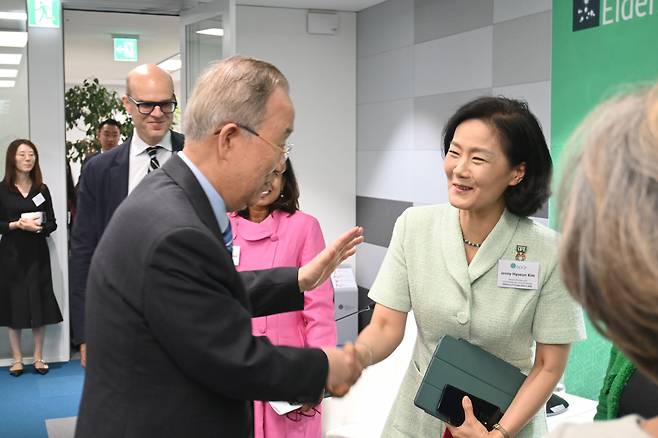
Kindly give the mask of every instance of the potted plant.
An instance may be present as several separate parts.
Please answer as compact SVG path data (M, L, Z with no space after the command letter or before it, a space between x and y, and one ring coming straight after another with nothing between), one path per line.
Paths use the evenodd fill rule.
M102 121L109 118L114 118L122 121L121 134L124 139L132 133L133 125L117 93L109 90L99 83L97 78L84 79L83 85L76 85L65 92L65 116L67 132L77 129L84 132L85 137L74 141L66 141L67 159L74 162L81 162L88 154L100 151L100 145L96 137L97 130Z

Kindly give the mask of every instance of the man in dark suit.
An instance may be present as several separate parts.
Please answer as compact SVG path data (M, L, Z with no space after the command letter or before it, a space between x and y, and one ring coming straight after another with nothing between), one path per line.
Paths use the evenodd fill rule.
M285 77L272 65L255 59L234 57L211 66L199 79L185 113L186 148L136 188L117 210L94 253L89 278L86 339L88 346L88 364L75 437L92 437L220 437L241 438L250 436L252 427L250 400L285 400L311 404L320 402L324 387L337 395L344 395L362 372L353 348L302 349L272 345L266 337L252 336L251 317L303 309L303 293L325 280L337 265L355 252L355 246L363 240L359 226L345 233L303 268L282 268L237 274L231 258L232 233L226 212L242 209L271 186L275 172L284 162L289 152L286 140L293 128L294 111Z
M126 95L122 97L124 106L132 118L134 127L133 135L121 145L99 155L85 164L82 169L77 200L77 212L71 236L70 283L70 306L73 341L80 345L82 366L86 366L86 350L84 328L86 287L89 265L97 244L117 207L148 173L163 164L175 153L183 149L184 136L170 130L176 105L173 82L169 74L155 65L142 65L129 72L126 83Z

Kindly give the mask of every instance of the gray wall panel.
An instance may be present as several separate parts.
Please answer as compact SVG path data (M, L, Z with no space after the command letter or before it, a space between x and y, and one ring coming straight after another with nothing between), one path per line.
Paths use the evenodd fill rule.
M357 132L357 150L403 150L412 148L414 135L413 128L413 98L358 105L357 110L358 125Z
M373 6L358 13L357 20L357 57L364 57L385 51L413 45L414 35L414 0L392 0Z
M421 96L491 87L492 83L493 51L492 52L493 26L487 26L478 29L415 45L414 50L414 96Z
M405 202L357 196L356 201L356 224L364 227L364 236L367 243L384 247L388 247L395 222L404 210L412 206L412 202Z
M493 85L498 86L550 80L551 41L551 12L549 11L495 24L493 34Z
M405 47L362 58L357 59L357 104L368 103L412 97L413 89L413 55L411 47Z
M551 0L494 0L494 12L493 19L495 23L512 19L537 13L551 10Z
M493 19L493 0L415 0L415 43L428 41L490 25Z

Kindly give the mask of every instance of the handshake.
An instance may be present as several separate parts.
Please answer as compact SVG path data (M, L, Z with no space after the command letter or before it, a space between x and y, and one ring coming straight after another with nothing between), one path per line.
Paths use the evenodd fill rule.
M358 380L362 372L372 361L372 357L366 359L363 353L358 351L355 345L348 343L342 348L324 348L323 350L327 357L329 366L326 384L326 390L330 393L335 396L341 397L347 394L352 385Z

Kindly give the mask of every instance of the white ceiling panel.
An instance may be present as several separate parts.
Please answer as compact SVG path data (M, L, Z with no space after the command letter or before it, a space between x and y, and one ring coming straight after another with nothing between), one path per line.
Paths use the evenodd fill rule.
M62 0L63 7L67 9L125 12L136 12L156 14L178 15L181 10L191 8L201 3L208 3L212 0ZM346 11L359 11L386 0L239 0L235 3L241 5L294 8Z

